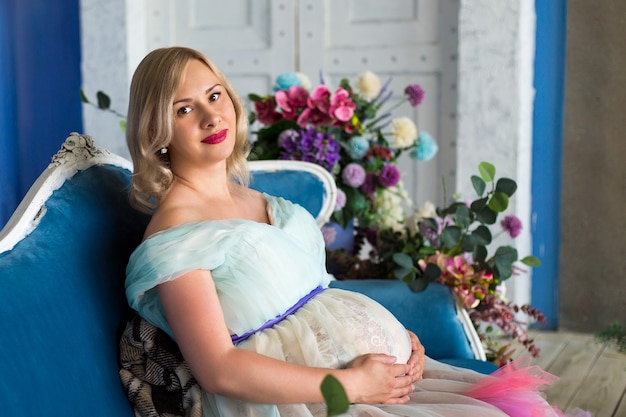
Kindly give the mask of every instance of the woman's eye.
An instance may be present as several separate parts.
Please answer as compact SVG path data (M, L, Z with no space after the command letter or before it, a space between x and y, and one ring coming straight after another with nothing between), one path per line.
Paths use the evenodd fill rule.
M220 98L221 93L219 92L215 92L209 95L209 101L215 101Z
M189 113L191 111L191 107L189 106L184 106L180 108L179 108L177 112L178 115L183 115Z

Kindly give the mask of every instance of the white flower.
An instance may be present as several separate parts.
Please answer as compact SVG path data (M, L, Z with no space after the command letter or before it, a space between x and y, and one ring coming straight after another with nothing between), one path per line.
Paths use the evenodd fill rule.
M381 89L381 83L379 77L374 73L370 71L367 71L360 74L356 79L355 86L359 91L362 97L367 100L371 100L375 98L379 93Z
M399 149L408 147L414 144L418 136L417 128L414 122L408 117L402 117L391 120L392 143L391 144L393 148Z
M401 182L397 187L388 188L382 191L376 200L377 211L382 214L382 221L383 225L391 228L396 231L404 232L404 226L403 222L404 214L403 203L406 203L408 196L404 190Z
M438 214L436 214L436 209L435 205L431 202L427 201L420 210L417 211L417 215L419 219L430 217L434 217Z
M312 90L311 89L311 82L309 78L306 74L300 72L296 72L295 74L300 81L302 87L308 91Z

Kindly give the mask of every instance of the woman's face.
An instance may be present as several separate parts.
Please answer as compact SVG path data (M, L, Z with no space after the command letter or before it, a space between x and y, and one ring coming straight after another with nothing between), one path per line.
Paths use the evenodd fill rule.
M172 107L173 117L173 137L168 148L172 169L174 170L212 163L224 162L233 151L236 135L236 115L233 103L226 90L214 73L202 61L192 60L187 65L184 81L175 93Z

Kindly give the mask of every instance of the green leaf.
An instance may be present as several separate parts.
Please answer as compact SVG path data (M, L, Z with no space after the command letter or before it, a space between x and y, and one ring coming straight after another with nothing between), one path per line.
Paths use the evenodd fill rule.
M481 245L476 245L474 248L472 256L475 262L476 262L481 264L485 262L487 255L487 250L485 246Z
M248 93L248 98L253 102L260 101L264 100L262 99L264 98L256 94L252 93L250 93L249 95Z
M485 182L491 182L494 180L496 171L495 166L490 163L486 162L481 162L478 167L480 175Z
M321 389L327 408L327 414L329 417L346 413L348 411L350 404L344 388L340 382L332 375L327 375L322 382Z
M98 91L96 95L97 97L97 105L99 109L106 110L110 108L111 101L109 96L103 92L102 91Z
M478 199L472 202L470 206L471 210L476 213L480 211L486 206L488 201L488 197L483 197L485 198Z
M126 120L120 120L119 125L122 132L126 132Z
M409 256L403 253L394 253L392 257L393 261L402 268L411 269L414 267L412 258Z
M518 252L514 247L506 245L508 246L502 246L497 249L494 256L497 261L498 259L512 263L518 259Z
M423 223L425 223L428 228L436 232L439 230L439 225L437 221L433 218L424 218L420 221Z
M462 236L462 230L457 226L449 226L444 229L442 233L442 240L446 248L451 248L455 246L460 240Z
M427 263L426 266L422 276L425 279L430 282L432 282L439 278L441 274L441 270L437 265L432 263Z
M514 194L517 188L517 185L515 181L511 179L507 178L502 178L497 181L495 191L503 193L510 197Z
M414 281L416 277L416 272L415 268L408 268L401 267L394 269L393 273L396 279L403 281L410 284L410 283Z
M502 280L506 280L512 276L512 267L513 263L517 260L518 256L517 250L510 246L504 246L498 248L494 256L494 270L496 277Z
M521 258L521 262L528 266L533 267L537 267L541 265L541 262L537 257L533 256L527 256L522 259Z
M457 207L455 215L456 215L456 222L461 229L466 229L469 227L470 223L470 212L466 205L462 204L461 204L457 206Z
M408 283L409 288L414 292L419 292L423 291L427 288L429 284L429 280L423 277L414 280L410 283Z
M464 235L461 242L461 250L464 252L472 252L474 248L476 245L476 241L474 237L470 234L471 235Z
M476 220L484 224L488 224L490 225L495 223L497 219L497 213L493 210L487 206L486 206L476 213Z
M82 88L79 89L81 90L79 90L82 103L89 103L89 101Z
M481 197L484 193L486 186L485 180L484 182L480 177L473 175L471 177L471 181L474 189L479 197Z
M494 211L498 213L505 211L508 207L509 199L507 195L501 192L495 192L490 199L488 203L488 207Z
M475 240L477 244L485 246L490 244L492 240L492 235L490 229L484 225L480 225L471 233Z

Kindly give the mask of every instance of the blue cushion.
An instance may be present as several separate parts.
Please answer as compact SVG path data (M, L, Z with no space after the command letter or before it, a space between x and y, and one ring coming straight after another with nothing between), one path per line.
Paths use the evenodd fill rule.
M323 204L323 199L326 194L323 183L318 177L307 171L284 170L279 173L269 171L257 171L251 173L251 180L250 187L259 191L275 196L279 196L298 204L305 208L316 218L320 212Z
M139 242L147 223L147 217L131 209L126 196L131 174L120 168L108 166L96 166L78 173L53 194L46 203L47 211L37 228L10 251L0 254L0 376L0 400L2 415L37 416L133 416L133 411L123 391L118 374L118 340L128 315L128 309L124 294L125 267L130 253Z
M497 366L492 362L484 361L476 359L470 359L448 358L440 358L439 361L451 365L455 366L469 369L485 374L489 374L496 370L497 370Z

